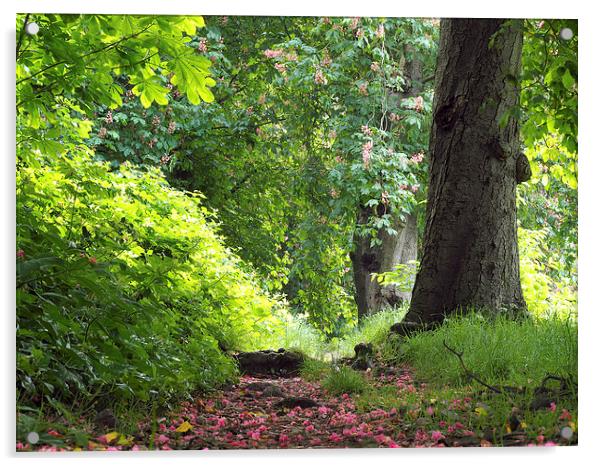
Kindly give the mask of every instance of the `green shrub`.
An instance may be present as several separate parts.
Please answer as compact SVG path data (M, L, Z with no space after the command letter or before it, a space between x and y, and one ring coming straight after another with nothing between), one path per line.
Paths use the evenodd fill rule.
M112 172L108 165L91 161L91 155L83 151L55 159L51 166L21 167L17 173L17 391L23 399L39 399L45 395L57 399L70 399L74 393L96 396L147 400L187 394L193 389L213 387L233 378L236 374L234 363L219 350L218 343L229 348L250 349L281 330L281 323L272 317L273 299L259 291L256 281L235 255L224 246L210 213L202 207L203 195L172 190L156 170L142 173L125 164Z

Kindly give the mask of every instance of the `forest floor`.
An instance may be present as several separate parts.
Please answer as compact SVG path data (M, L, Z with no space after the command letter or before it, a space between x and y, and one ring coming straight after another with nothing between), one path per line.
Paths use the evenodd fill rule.
M17 451L147 450L151 449L172 450L296 448L369 448L503 446L546 446L576 444L576 437L566 440L561 436L527 435L520 424L512 426L510 422L500 429L474 429L475 417L486 417L488 407L482 400L459 392L433 391L427 383L416 380L410 368L389 367L365 373L369 390L363 393L334 396L326 391L318 381L308 381L299 377L281 378L242 376L238 384L226 387L222 390L183 403L163 417L147 418L137 423L134 429L122 433L119 426L103 429L93 428L84 434L60 418L54 419L35 445L17 443ZM568 411L561 410L553 415L558 421L557 433L564 426L575 428ZM397 399L397 407L391 407L390 399ZM557 409L552 405L548 411Z

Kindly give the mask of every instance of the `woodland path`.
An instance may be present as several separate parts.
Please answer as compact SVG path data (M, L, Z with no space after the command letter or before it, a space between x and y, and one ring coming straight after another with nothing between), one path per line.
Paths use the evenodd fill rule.
M298 377L281 378L243 375L238 384L226 387L222 390L180 404L170 413L153 421L149 419L139 423L137 432L132 436L107 428L93 435L84 450L145 450L152 449L171 450L176 449L195 450L305 448L387 448L465 446L486 446L459 422L449 425L441 425L440 430L432 431L421 428L426 422L423 410L407 410L402 407L387 409L368 409L357 404L362 402L357 395L332 396L325 391L318 382L309 382ZM426 395L426 384L414 380L411 370L404 368L384 368L378 376L367 373L374 387L389 386L389 390L400 395L404 392L421 401ZM34 449L40 451L82 450L63 438L63 442L53 445L37 444ZM454 400L452 408L460 412L472 409L471 399ZM18 445L17 450L31 450L30 445ZM62 436L56 432L48 432L59 441Z

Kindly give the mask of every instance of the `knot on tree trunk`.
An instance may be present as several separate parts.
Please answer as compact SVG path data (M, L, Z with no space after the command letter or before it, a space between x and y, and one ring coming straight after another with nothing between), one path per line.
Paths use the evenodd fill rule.
M521 152L516 159L516 179L517 183L527 182L531 177L532 173L529 161L527 157Z

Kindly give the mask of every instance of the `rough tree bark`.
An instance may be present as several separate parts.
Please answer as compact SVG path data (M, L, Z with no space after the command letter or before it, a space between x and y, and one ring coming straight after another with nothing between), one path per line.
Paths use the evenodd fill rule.
M416 214L411 214L397 217L392 220L392 228L396 230L397 235L391 235L382 229L378 233L378 238L381 242L379 246L370 247L371 238L363 237L356 233L353 240L354 248L351 255L355 288L355 299L358 309L358 319L404 300L409 301L412 293L399 290L391 286L383 287L371 278L372 274L392 271L395 265L404 264L417 259L417 237ZM410 97L418 95L421 89L422 69L421 63L416 59L405 64L402 68L406 77L411 84L403 95L390 95L393 100ZM358 212L358 224L365 224L374 213L371 209L361 206Z
M510 111L517 105L519 97L519 80L522 45L522 23L516 20L488 19L447 19L441 21L441 35L435 85L434 118L430 141L429 187L423 256L413 291L408 320L427 322L439 321L450 312L471 307L483 308L493 312L524 309L525 305L520 283L516 217L516 184L528 177L524 165L524 157L520 152L518 122Z
M357 233L354 237L354 251L351 255L355 288L355 298L358 309L358 319L403 300L409 301L411 293L393 289L384 288L371 278L371 273L380 273L393 270L394 265L406 263L411 260L416 260L417 254L417 239L416 216L412 214L395 220L392 226L398 233L394 235L390 235L383 230L379 231L378 237L383 243L378 246L370 247L370 238L360 237ZM359 217L359 221L364 223L367 216L373 213L362 208Z

